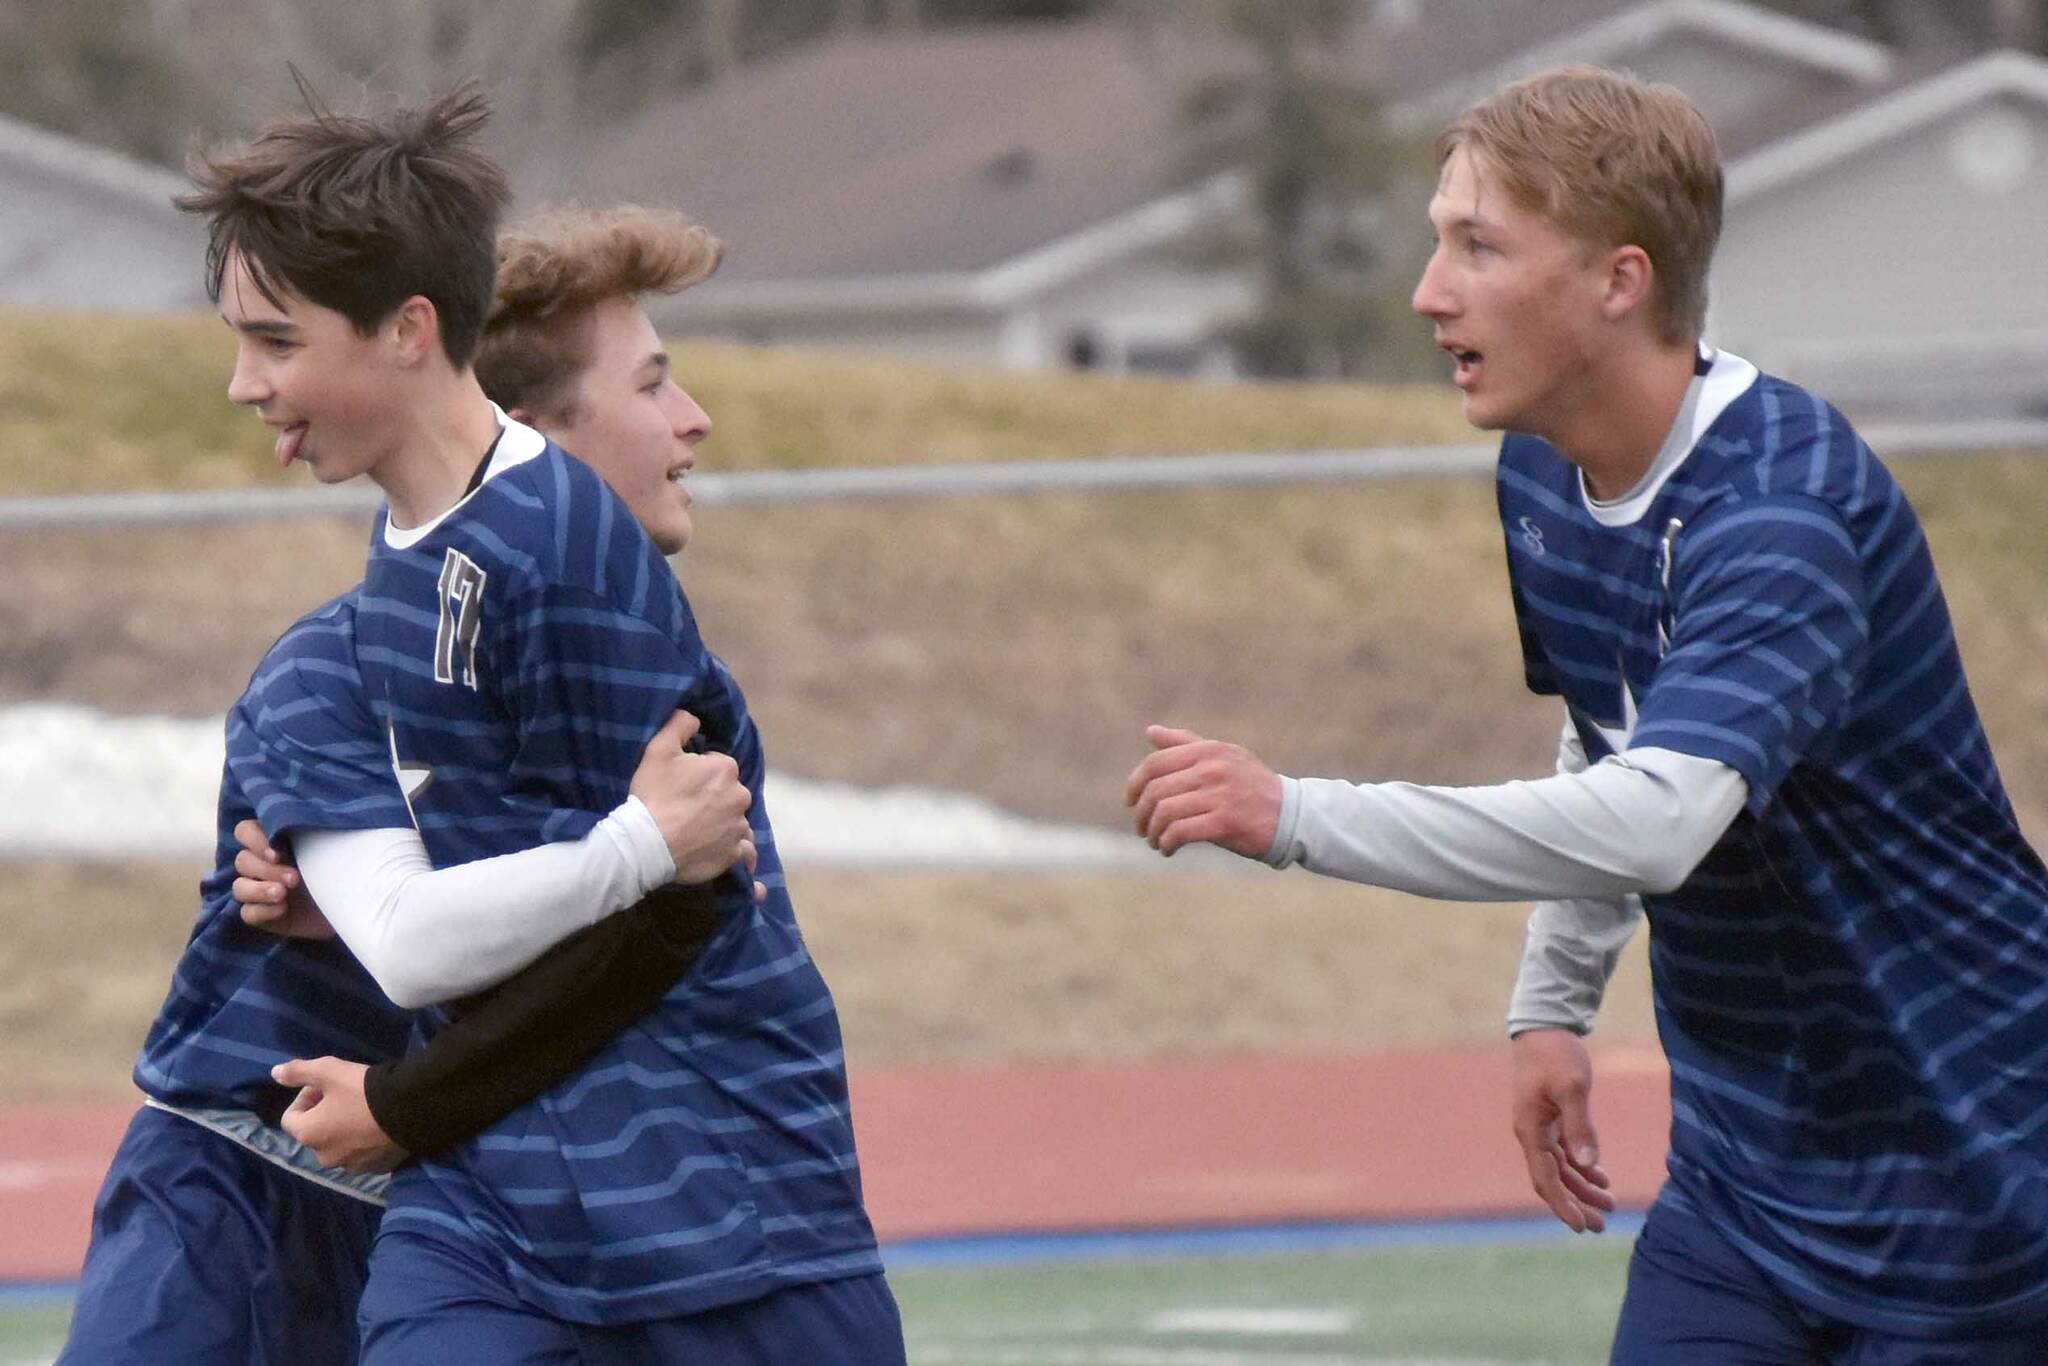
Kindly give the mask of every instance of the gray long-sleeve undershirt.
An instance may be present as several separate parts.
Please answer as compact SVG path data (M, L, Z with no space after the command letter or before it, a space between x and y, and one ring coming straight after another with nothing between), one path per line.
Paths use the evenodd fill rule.
M1640 896L1629 894L1617 897L1539 900L1532 908L1525 931L1524 948L1506 1018L1509 1038L1535 1028L1564 1028L1583 1037L1591 1031L1608 983L1644 913ZM1560 774L1582 772L1589 766L1578 730L1567 713L1561 732L1555 770Z
M1536 900L1510 1014L1510 1032L1543 1025L1588 1030L1608 977L1642 910L1637 893L1678 887L1725 832L1747 798L1746 781L1719 762L1658 748L1630 749L1589 766L1568 718L1553 778L1478 787L1432 787L1401 783L1355 784L1339 780L1283 778L1282 813L1267 863L1279 868L1296 863L1318 873L1445 900Z

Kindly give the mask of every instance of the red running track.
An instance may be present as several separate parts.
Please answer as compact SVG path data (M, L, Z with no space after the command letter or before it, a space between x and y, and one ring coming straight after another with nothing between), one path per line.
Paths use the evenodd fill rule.
M1367 1222L1540 1212L1507 1125L1508 1051L1500 1047L1313 1057L1261 1057L860 1073L853 1080L855 1116L871 1213L886 1241L973 1234L1149 1229L1303 1222ZM0 1282L43 1283L75 1280L86 1242L92 1198L134 1106L99 1103L0 1107ZM1667 1072L1654 1048L1596 1049L1595 1111L1606 1164L1623 1207L1647 1205L1661 1180L1669 1121Z

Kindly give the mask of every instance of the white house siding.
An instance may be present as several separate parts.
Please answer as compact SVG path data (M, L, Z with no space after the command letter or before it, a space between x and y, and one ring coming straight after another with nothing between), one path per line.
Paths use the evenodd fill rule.
M1247 273L1191 270L1170 251L1155 251L1134 259L1113 263L1060 284L1033 301L1033 311L1051 363L1064 363L1075 338L1092 336L1098 349L1097 368L1112 370L1160 370L1216 374L1228 363L1224 347L1203 345L1219 324L1249 310L1256 301L1255 285Z
M692 310L690 297L685 295L678 306L657 311L656 320L664 332L681 337L740 341L755 344L827 348L993 367L1004 363L1004 318L998 314L875 314L837 310L820 317L795 313L742 317L710 309Z
M716 282L657 310L657 322L676 335L738 339L758 343L867 350L911 358L1023 369L1066 366L1075 340L1086 335L1096 349L1095 367L1108 370L1163 368L1215 374L1228 364L1225 348L1202 344L1218 322L1246 311L1254 301L1253 283L1244 274L1190 270L1166 250L1111 262L1000 307L929 311L734 312L720 301Z
M160 212L91 186L65 184L42 172L0 159L0 304L146 312L178 310L205 306L202 265L205 238L200 225L177 214L167 203Z
M2048 223L2048 110L2026 99L1994 99L1833 164L1820 173L1758 192L1732 205L1712 282L1709 338L1764 365L1811 385L1847 407L1971 412L2048 409L2048 278L2042 224Z

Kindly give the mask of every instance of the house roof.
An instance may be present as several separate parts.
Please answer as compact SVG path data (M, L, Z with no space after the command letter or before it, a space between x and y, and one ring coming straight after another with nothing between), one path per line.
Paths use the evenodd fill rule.
M194 307L205 300L198 263L206 240L202 224L177 210L171 200L190 186L172 173L57 133L0 116L0 300L17 305L145 311Z
M842 39L766 64L607 132L551 190L594 200L653 200L681 207L730 241L721 279L805 279L972 271L990 267L1171 193L1188 176L1178 118L1180 92L1192 72L1182 47L1168 38L1150 45L1111 24L956 29Z
M1868 87L1887 79L1895 62L1889 48L1865 38L1788 16L1741 0L1651 0L1600 15L1588 22L1520 47L1503 61L1468 67L1398 105L1394 112L1398 119L1428 124L1444 122L1497 86L1567 62L1626 67L1632 55L1676 34L1707 37L1811 70L1817 75Z
M178 175L109 149L0 114L0 158L36 173L97 191L143 210L154 210L169 219L179 216L171 200L192 188Z
M2048 106L2048 61L2029 54L2002 50L1920 73L1848 108L1828 111L1796 132L1772 141L1729 164L1726 181L1728 203L1733 204L1791 183L1961 111L2000 97L2015 97Z
M1644 0L1408 0L1379 0L1373 20L1357 33L1350 56L1360 75L1373 84L1392 111L1422 104L1429 96L1473 72L1499 68L1520 54L1571 32L1589 27L1642 4Z
M660 105L601 135L528 189L543 197L654 201L681 207L730 240L720 287L739 282L928 277L986 270L1181 194L1199 179L1181 110L1189 86L1233 60L1217 43L1175 29L1099 21L864 34L833 40L748 69L740 76ZM1624 0L1431 0L1415 23L1373 24L1336 57L1398 102L1477 60L1490 60L1623 7Z
M1184 234L1237 201L1242 189L1231 177L1196 180L1181 111L1184 90L1228 59L1219 48L1167 29L1100 21L865 35L824 43L654 109L588 147L544 194L674 203L727 238L730 250L718 280L691 301L692 313L996 306L1115 258ZM1498 83L1568 59L1620 65L1672 38L1704 38L1814 75L1794 107L1770 103L1720 132L1731 159L1912 74L1881 45L1734 0L1416 0L1388 4L1333 57L1383 91L1396 126L1432 125Z

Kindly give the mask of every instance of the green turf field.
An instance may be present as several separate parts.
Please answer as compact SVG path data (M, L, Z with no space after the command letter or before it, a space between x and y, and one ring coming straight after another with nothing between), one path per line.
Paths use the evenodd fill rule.
M903 1307L913 1362L944 1366L1419 1366L1579 1365L1603 1360L1621 1295L1629 1242L1605 1239L1545 1245L1283 1255L897 1272L891 1278Z
M24 1366L28 1363L43 1363L53 1359L69 1319L69 1305L39 1304L34 1305L0 1304L0 1366Z
M1602 1361L1622 1289L1628 1242L1612 1238L1542 1245L1050 1264L892 1271L891 1279L904 1310L912 1362L930 1366L1425 1366L1575 1366ZM0 1366L43 1366L55 1353L69 1311L59 1306L0 1307Z

